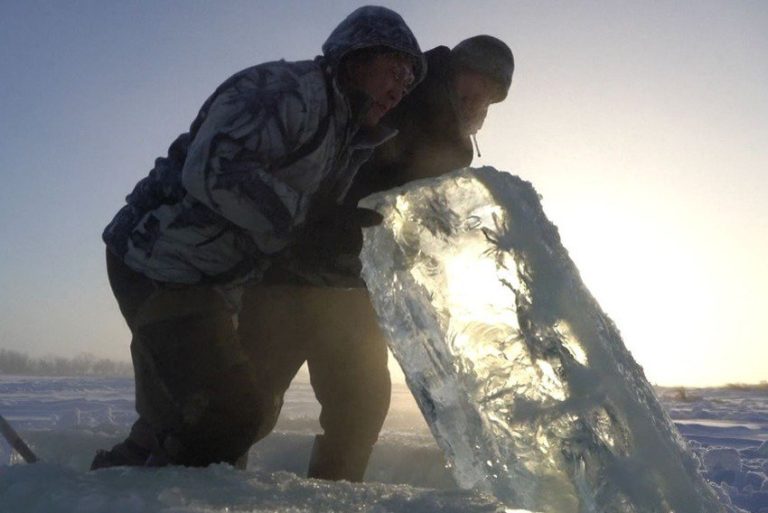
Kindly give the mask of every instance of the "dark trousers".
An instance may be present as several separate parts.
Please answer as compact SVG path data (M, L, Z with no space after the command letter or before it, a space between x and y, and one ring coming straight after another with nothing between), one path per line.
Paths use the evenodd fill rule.
M238 324L231 306L212 287L164 287L129 269L119 259L108 252L107 261L110 283L133 336L131 348L136 380L136 407L140 417L127 440L109 451L106 463L94 467L117 464L140 465L152 458L176 464L202 466L217 462L237 463L252 444L273 430L285 392L302 363L308 362L312 385L322 408L320 421L325 434L318 438L309 474L316 478L360 480L389 406L390 388L386 346L365 291L282 286L249 288L245 294Z
M276 421L281 399L273 394L241 343L237 332L233 308L214 288L201 286L169 287L160 285L133 271L108 251L107 262L110 284L132 334L131 351L136 381L136 408L140 418L133 427L129 439L112 449L110 464L144 464L151 455L159 461L192 466L203 466L217 462L235 463L253 443L270 432Z
M312 387L321 406L320 422L324 434L316 440L308 474L312 478L362 480L369 456L385 418L390 404L391 386L387 362L387 346L365 289L348 289L301 286L255 286L246 288L239 324L239 332L243 344L277 396L282 397L302 364L307 361Z

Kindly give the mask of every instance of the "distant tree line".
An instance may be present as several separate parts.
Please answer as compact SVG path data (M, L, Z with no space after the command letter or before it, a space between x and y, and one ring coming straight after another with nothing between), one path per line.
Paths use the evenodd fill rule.
M49 356L34 358L24 353L0 348L0 374L11 374L45 376L132 376L132 364L125 362L120 362L102 358L97 358L90 354L83 353L71 358L55 356Z
M744 391L768 391L768 381L761 381L757 384L739 383L730 383L725 385L725 388L733 390Z

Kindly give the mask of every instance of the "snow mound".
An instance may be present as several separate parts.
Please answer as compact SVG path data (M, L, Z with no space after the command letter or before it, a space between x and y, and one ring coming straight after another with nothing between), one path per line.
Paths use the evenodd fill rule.
M477 493L458 490L446 491L425 490L403 485L334 483L300 478L293 474L284 472L270 473L237 470L227 465L215 465L204 469L186 468L118 468L82 473L58 465L37 464L0 467L0 513L225 513L239 512L262 513L358 513L362 511L373 513L401 512L418 513L501 513L505 511L494 499Z

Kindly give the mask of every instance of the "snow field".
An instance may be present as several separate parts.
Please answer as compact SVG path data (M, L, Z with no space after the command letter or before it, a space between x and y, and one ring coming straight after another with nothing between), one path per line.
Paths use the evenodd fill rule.
M246 473L221 464L207 468L115 469L85 472L96 449L110 446L124 437L134 419L131 379L77 378L37 378L0 375L0 410L44 461L40 464L26 465L4 442L0 443L0 513L102 513L213 513L256 512L260 513L349 512L391 513L462 512L512 513L490 497L457 488L406 387L395 384L392 406L363 484L330 483L303 478L314 434L319 428L316 418L320 411L307 382L296 382L289 392L283 414L275 432L253 448ZM682 400L676 390L660 390L660 398L702 463L705 476L714 483L725 501L752 513L768 513L768 390L700 390Z

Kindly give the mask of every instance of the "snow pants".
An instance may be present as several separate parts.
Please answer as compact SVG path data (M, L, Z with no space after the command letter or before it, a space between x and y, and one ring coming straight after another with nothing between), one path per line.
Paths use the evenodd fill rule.
M250 446L274 429L285 391L303 362L308 361L312 385L322 408L320 421L325 433L316 439L309 474L313 478L362 480L367 461L389 407L390 389L386 347L365 290L326 289L285 286L251 287L246 291L240 316L213 287L165 287L131 270L108 251L107 261L110 283L133 336L131 347L136 383L136 406L139 417L126 441L95 457L93 468L116 465L177 464L199 467L218 462L241 463Z
M235 463L255 441L267 435L275 424L280 405L280 397L275 396L240 342L235 323L236 312L220 293L211 287L199 286L170 287L161 285L133 271L108 251L107 262L110 284L132 334L131 350L136 382L136 407L139 417L126 441L114 447L102 466L121 465L145 465L150 457L157 464L171 463L192 466L203 466L218 462Z
M311 385L322 408L319 420L324 433L316 439L308 470L308 477L337 480L362 481L369 457L389 408L391 391L390 377L387 365L387 346L365 288L346 289L293 285L256 286L247 287L244 295L239 328L242 343L271 386L273 393L281 398L304 361L308 364Z

